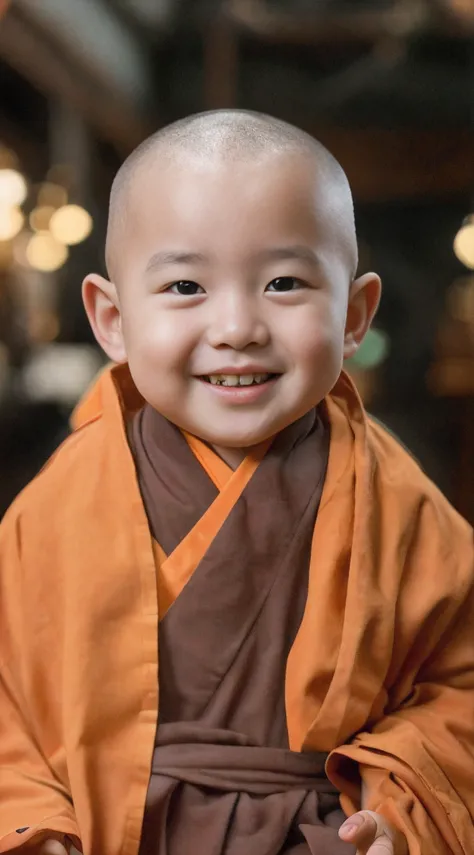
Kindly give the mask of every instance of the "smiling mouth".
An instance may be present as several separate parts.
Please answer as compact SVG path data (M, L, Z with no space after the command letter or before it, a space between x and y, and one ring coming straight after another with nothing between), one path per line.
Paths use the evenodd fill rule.
M281 375L273 373L257 373L255 374L224 374L202 375L200 379L212 385L232 387L247 387L265 384Z

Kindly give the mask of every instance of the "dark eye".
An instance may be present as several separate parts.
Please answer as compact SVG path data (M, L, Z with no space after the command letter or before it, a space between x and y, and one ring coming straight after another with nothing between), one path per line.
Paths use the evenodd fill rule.
M301 286L300 280L293 277L280 277L271 281L267 286L266 290L269 291L279 293L287 292L299 289Z
M204 291L201 286L195 282L186 280L181 280L171 284L166 290L181 296L193 296Z

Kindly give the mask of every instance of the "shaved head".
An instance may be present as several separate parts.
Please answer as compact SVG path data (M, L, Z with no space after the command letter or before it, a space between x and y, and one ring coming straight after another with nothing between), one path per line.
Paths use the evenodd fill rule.
M213 160L229 164L267 158L279 154L287 154L306 159L317 166L318 187L322 192L322 204L329 204L335 214L335 220L347 243L351 259L351 275L355 275L357 264L357 247L352 196L347 178L341 166L325 147L307 133L281 120L264 114L241 110L217 110L189 116L161 129L139 145L123 164L116 175L111 191L106 249L106 262L110 277L114 280L114 263L135 179L143 171L154 171L171 163L182 162L199 164Z
M374 273L356 278L357 248L351 191L343 169L323 146L306 133L278 119L247 111L223 110L194 115L164 128L141 144L124 163L113 184L107 244L108 279L92 273L83 284L84 303L97 339L113 362L128 362L134 383L144 400L173 424L210 444L233 467L239 464L248 449L273 436L317 406L335 386L345 360L355 353L377 308L381 282ZM254 389L223 391L209 379L226 373L241 374L255 371Z

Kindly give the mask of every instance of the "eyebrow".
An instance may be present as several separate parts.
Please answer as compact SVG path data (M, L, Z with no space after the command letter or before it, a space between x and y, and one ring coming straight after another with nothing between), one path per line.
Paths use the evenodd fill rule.
M312 248L302 245L290 245L292 246L275 247L271 247L258 252L255 256L260 260L264 261L287 260L298 260L313 264L319 264L320 260L318 254ZM169 265L182 264L204 263L209 260L207 256L197 252L163 250L153 254L146 265L145 271L148 272L157 268Z
M146 272L162 266L177 264L190 264L200 262L204 262L208 260L205 256L200 253L181 251L169 251L165 250L153 254L146 265Z

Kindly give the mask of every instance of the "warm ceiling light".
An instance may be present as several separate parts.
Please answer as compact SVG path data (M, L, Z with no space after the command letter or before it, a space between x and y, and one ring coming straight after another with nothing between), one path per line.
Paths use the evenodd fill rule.
M71 204L64 206L57 210L51 218L50 225L51 234L59 241L65 244L70 245L78 244L87 238L92 230L92 219L88 212L80 206Z
M29 217L30 227L37 232L48 231L52 215L55 213L55 208L51 206L41 206L32 210Z
M24 222L24 217L22 211L17 207L0 207L0 241L8 241L13 239L22 229Z
M454 251L458 259L468 268L474 270L474 214L471 214L465 219L463 224L456 236L454 242Z
M0 170L0 205L4 206L18 206L23 203L27 195L27 184L25 178L15 169L6 168Z
M57 241L49 233L40 233L32 236L29 241L26 251L27 262L34 268L41 271L48 272L54 271L62 267L67 259L69 253L67 247L63 244Z

